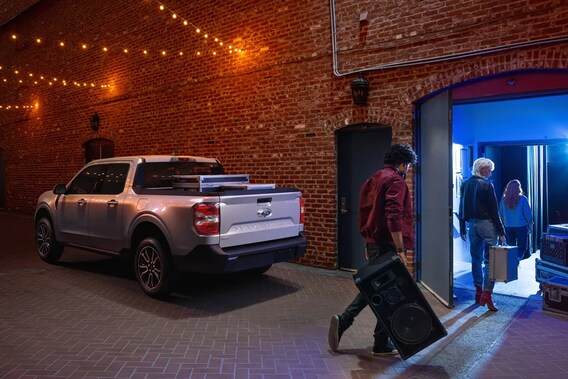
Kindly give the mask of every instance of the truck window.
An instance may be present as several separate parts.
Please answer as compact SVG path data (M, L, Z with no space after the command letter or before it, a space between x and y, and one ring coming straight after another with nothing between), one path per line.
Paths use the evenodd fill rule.
M112 164L108 165L103 179L101 184L96 193L103 194L118 194L123 192L129 168L129 164L125 163L123 164Z
M95 192L95 188L97 183L104 174L104 165L95 165L86 168L79 173L72 182L67 192L69 194L91 194Z
M224 169L219 163L184 161L177 161L175 162L160 162L144 163L139 165L134 185L143 188L173 188L173 175L217 175L224 174Z

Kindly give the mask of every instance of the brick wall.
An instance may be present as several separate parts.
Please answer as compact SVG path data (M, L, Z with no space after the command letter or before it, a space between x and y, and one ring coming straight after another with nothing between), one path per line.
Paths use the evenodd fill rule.
M229 172L248 172L254 182L272 182L301 189L306 199L306 230L311 244L302 263L329 268L336 266L336 163L334 130L359 121L392 126L395 141L413 142L413 102L433 92L474 78L522 69L564 68L568 64L566 42L547 43L437 62L436 57L548 38L561 38L567 34L567 6L558 1L476 1L455 1L335 1L339 72L348 72L422 58L432 63L370 70L365 74L371 83L370 99L366 107L353 106L349 85L355 75L335 76L333 72L330 17L330 3L325 1L245 0L200 3L177 0L163 2L180 16L175 21L167 11L160 12L156 1L44 0L0 28L0 77L8 80L0 83L0 104L39 103L38 109L0 112L0 143L6 166L6 208L31 214L38 195L56 183L65 182L84 164L83 143L98 137L114 140L116 155L179 153L219 157ZM86 83L111 84L111 88L65 86L30 81L29 74ZM245 48L244 52L230 54L213 43L211 37L206 40L190 26L184 27L180 19L184 18L227 44ZM94 111L100 115L102 125L97 133L91 130L89 120ZM359 17L367 11L367 20L360 24ZM38 36L44 39L39 45L34 41ZM10 37L13 32L19 37L15 42ZM56 45L64 39L66 47Z

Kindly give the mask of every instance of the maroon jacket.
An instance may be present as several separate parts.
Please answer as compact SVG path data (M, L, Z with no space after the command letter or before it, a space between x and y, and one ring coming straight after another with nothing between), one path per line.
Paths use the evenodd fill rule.
M406 183L393 166L387 166L377 172L362 185L360 194L359 227L365 243L394 245L391 232L402 231L404 247L408 249L414 249L414 231L412 209L409 190Z

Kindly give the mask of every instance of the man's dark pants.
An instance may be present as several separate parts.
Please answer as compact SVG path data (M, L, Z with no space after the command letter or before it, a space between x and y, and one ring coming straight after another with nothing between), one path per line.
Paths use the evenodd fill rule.
M365 308L368 304L364 297L361 293L358 293L355 298L340 316L341 322L346 328L352 325L356 316ZM396 254L396 249L394 246L383 244L367 244L366 247L367 251L367 255L369 262L373 262L376 259L386 254L390 254L391 255ZM378 319L374 330L375 346L387 347L388 335L384 331Z

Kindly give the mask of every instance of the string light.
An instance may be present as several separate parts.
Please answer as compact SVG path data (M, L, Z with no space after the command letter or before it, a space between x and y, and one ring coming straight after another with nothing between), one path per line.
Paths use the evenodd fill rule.
M31 109L35 109L39 108L39 105L40 104L36 103L32 105L13 105L15 104L10 105L6 105L0 104L0 110L20 110L25 109L23 110Z
M29 71L26 76L34 85L38 85L40 82L37 80L33 80L30 78L39 77L40 81L46 81L49 86L60 83L64 86L67 86L68 80L63 79L55 77L48 78L47 76L35 74ZM19 77L21 73L19 69L9 70L4 70L2 65L0 65L0 73L4 72L12 74ZM93 82L89 82L89 86L91 87L110 88L110 85L106 84L97 85ZM5 77L3 77L2 82L7 84L12 82ZM24 84L24 79L17 79L16 83L20 84ZM81 86L74 83L78 83L79 82L73 82L76 86ZM85 86L87 85L85 82Z
M72 83L74 87L95 88L93 87L108 88L112 86L105 84L98 85L93 82L83 82L73 81L40 75L29 72L26 74L22 73L26 79L25 81L20 75L20 70L6 70L2 71L2 66L0 66L0 74L4 72L19 76L16 80L11 80L6 77L1 77L1 83L7 84L12 83L23 84L26 80L34 85L38 85L44 83L51 87L55 87L58 84L66 87ZM190 21L180 16L158 0L154 0L159 4L159 10L170 12L172 20L180 20L184 27L190 26L194 29L195 33L203 38L204 42L209 41L207 44L213 43L229 54L241 52L245 50L237 48L232 45L226 45L218 37L204 31L199 27ZM83 42L70 42L63 39L58 41L52 41L60 48L64 48L68 50L68 46L79 51L96 50L106 53L111 52L112 48L108 46L97 47L87 41ZM49 45L49 40L39 36L29 39L39 45ZM168 57L167 50L156 48L153 52L162 57ZM19 40L26 40L25 36L14 33L10 35L10 39L14 41ZM204 55L203 49L188 55L200 57ZM125 54L129 54L131 50L136 51L123 46L120 50ZM146 49L141 50L142 55L147 56L150 54L150 50ZM172 56L184 57L184 51L180 51ZM217 56L218 52L214 49L210 49L211 56ZM120 51L119 49L114 51Z
M171 9L163 3L158 0L154 0L159 6L160 11L166 11L170 12L173 19L181 19L184 26L191 25L194 29L197 34L201 34L202 29L194 24L190 21L181 17ZM223 42L217 37L210 36L214 39L215 43L222 47L224 46ZM234 49L230 47L227 49L228 53L237 52L241 52L245 49ZM203 38L207 39L210 37L209 33L204 33ZM213 55L217 55L216 52L213 52ZM201 54L196 54L199 55Z
M185 19L181 19L184 26L190 25L194 28L196 33L201 35L206 40L213 39L218 46L226 50L230 55L234 52L241 52L245 49L237 49L230 45L228 47L217 37L213 37L208 33L204 33L202 29ZM64 40L56 41L59 48L67 48L67 45L73 46L77 46L73 43L69 44ZM161 7L160 10L166 10L172 13L172 17L175 19L182 18L179 16L164 5L160 3ZM79 43L78 48L81 51L87 51L91 45L88 43ZM40 44L44 45L48 42L42 37L34 37L33 39L38 45ZM27 38L17 34L11 34L10 36L13 41ZM168 54L164 54L165 49L156 49L156 51L160 56L164 57ZM111 49L107 46L100 47L104 53L108 53ZM132 49L126 47L122 48L122 53L128 54ZM146 49L140 50L144 56L149 55L150 51ZM217 55L217 51L212 51L211 53L212 57ZM196 53L196 55L201 56L202 52ZM184 56L183 51L178 56Z

